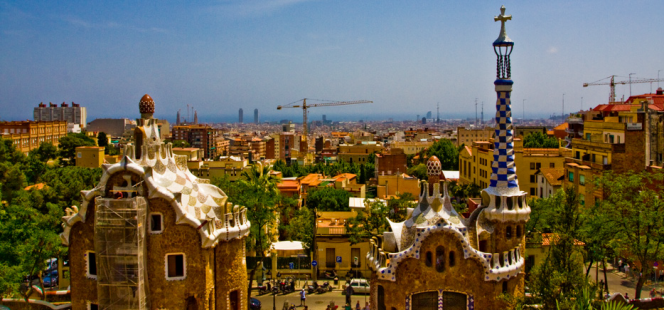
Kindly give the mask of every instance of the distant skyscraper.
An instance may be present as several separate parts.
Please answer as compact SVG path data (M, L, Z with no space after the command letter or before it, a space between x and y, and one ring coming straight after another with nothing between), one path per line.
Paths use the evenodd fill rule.
M430 111L428 111L426 115L427 120L428 119L431 119L432 115L432 112Z
M254 123L257 124L259 123L259 112L257 108L254 111Z
M196 112L195 110L194 115L194 124L198 124L197 110Z
M239 123L243 123L243 110L241 107L239 110Z
M418 114L416 118L416 121L419 121L420 119L420 115Z
M59 106L50 102L48 106L42 103L35 107L33 113L35 121L64 121L75 124L79 124L81 128L85 128L87 125L87 115L86 108L72 102L71 107L64 102Z
M180 110L177 111L176 125L180 125Z
M327 121L326 115L322 115L323 124L324 123Z
M426 124L426 117L423 117L421 121L422 121L422 124Z

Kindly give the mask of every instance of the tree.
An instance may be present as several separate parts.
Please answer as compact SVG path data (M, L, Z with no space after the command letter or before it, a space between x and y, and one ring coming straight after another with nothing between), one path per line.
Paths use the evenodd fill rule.
M427 151L427 156L436 156L441 161L442 169L445 170L458 170L459 166L458 164L459 150L449 139L440 139L433 144Z
M663 189L664 172L649 172L618 174L610 172L597 179L597 185L602 189L606 198L588 210L595 221L595 227L599 229L599 233L611 239L605 240L615 252L626 256L633 270L642 269L636 285L635 298L640 298L642 289L645 281L652 272L652 266L654 262L663 259L662 251L664 247L664 202L661 196Z
M349 203L350 193L342 189L337 189L330 187L323 187L310 190L307 195L306 202L306 206L310 208L317 208L318 211L350 211Z
M388 231L390 228L387 218L395 222L401 222L405 220L407 215L407 208L411 208L415 207L414 198L412 194L408 193L404 193L387 201L387 204L380 200L365 200L365 208L361 209L355 217L348 219L345 225L351 245L366 241L368 239L375 236L382 236L383 232Z
M21 190L7 206L0 205L0 294L9 296L20 295L27 301L29 296L33 293L32 285L25 285L22 278L27 275L38 277L40 286L43 292L43 283L41 275L41 271L45 269L45 260L51 257L60 257L66 250L62 245L58 234L61 230L60 222L63 212L58 205L46 202L39 198L35 192L29 193Z
M294 213L285 229L287 235L287 239L292 241L294 240L303 242L306 248L312 250L314 234L314 227L315 223L313 210L306 207L302 207Z
M107 135L103 132L99 132L98 136L97 137L97 145L100 147L107 147L108 145L108 139Z
M247 217L251 225L249 237L247 239L246 246L248 251L255 251L258 256L263 260L265 253L270 247L275 236L272 229L267 228L276 222L276 212L279 201L279 193L277 187L278 179L269 173L270 171L269 167L255 164L247 171L243 171L241 179L234 183L231 183L228 178L215 178L213 183L226 192L230 202L247 207ZM251 288L255 273L259 266L255 265L250 273L250 279L248 295L251 298Z
M426 180L428 177L427 170L427 166L424 164L420 164L413 166L406 171L409 175L417 177L420 180Z
M554 137L550 137L545 134L541 132L532 132L534 133L527 134L524 139L523 144L524 148L558 148L559 146L558 140Z
M33 150L29 153L31 154L35 154L39 160L45 163L49 161L49 160L56 159L58 155L58 151L56 147L50 142L42 142L37 150Z
M569 187L557 192L549 198L535 200L531 210L531 215L535 222L535 226L527 226L531 233L539 236L543 233L550 233L549 238L550 248L544 261L531 271L529 286L538 300L544 304L546 308L554 309L557 303L561 302L567 304L587 286L587 282L583 274L583 258L582 248L576 244L582 238L582 230L585 224L582 208L575 187Z
M190 145L187 141L181 140L176 140L172 142L173 147L178 147L183 148L190 147Z
M59 139L59 154L61 158L60 162L62 166L71 166L75 165L75 151L76 147L83 146L95 146L95 141L83 133L70 133L63 137Z

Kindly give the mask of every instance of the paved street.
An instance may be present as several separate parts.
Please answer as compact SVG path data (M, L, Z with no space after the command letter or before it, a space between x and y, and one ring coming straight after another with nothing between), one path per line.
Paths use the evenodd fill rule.
M325 310L330 301L334 301L336 305L340 305L339 310L345 301L345 297L341 291L333 291L322 294L307 294L306 305L312 310ZM282 310L284 302L288 302L297 306L300 305L299 293L297 292L284 295L278 295L276 298L276 310ZM267 310L273 309L273 296L268 294L260 296L253 296L261 301L262 308L260 309ZM369 295L353 295L352 301L353 305L353 309L355 309L355 304L359 299L361 307L365 305L365 300L369 302ZM298 307L298 309L303 309L303 307Z
M636 279L628 276L614 268L609 264L607 267L607 279L610 293L620 293L623 295L627 292L632 299L635 295ZM651 283L649 280L642 289L641 298L648 298L650 290L655 287L658 292L663 292L664 284L660 282L656 283ZM594 266L590 272L589 276L593 282L596 278L596 269ZM600 281L604 279L603 271L600 264L599 273L599 279ZM662 295L658 293L658 297Z

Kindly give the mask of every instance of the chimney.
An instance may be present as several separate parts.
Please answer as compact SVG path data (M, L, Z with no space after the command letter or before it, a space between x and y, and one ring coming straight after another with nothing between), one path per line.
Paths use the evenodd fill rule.
M664 92L662 88L660 86L656 91L656 95L664 95Z

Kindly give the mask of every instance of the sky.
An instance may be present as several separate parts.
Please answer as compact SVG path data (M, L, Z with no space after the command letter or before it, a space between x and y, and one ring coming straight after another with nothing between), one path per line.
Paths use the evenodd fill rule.
M187 103L198 111L200 121L236 121L239 107L244 109L245 122L253 118L253 110L258 107L262 120L292 119L301 122L301 110L275 108L305 98L339 101L370 100L374 103L310 109L309 119L320 119L323 113L330 119L413 119L439 107L441 118L475 117L475 100L484 105L486 120L495 112L495 56L491 44L498 36L501 24L493 20L504 3L513 20L506 22L507 35L516 42L512 55L513 103L514 117L539 117L562 113L563 97L566 113L608 102L609 86L581 87L586 82L593 82L615 74L620 79L655 78L664 67L661 13L664 9L664 1L614 1L600 0L572 1L464 1L252 0L189 1L0 1L0 120L32 119L32 110L41 102L75 102L87 107L88 120L107 117L138 118L138 101L146 92L156 101L156 118L174 120L178 108L186 116ZM632 84L632 94L649 93L651 84ZM629 85L616 87L617 96L629 97Z

